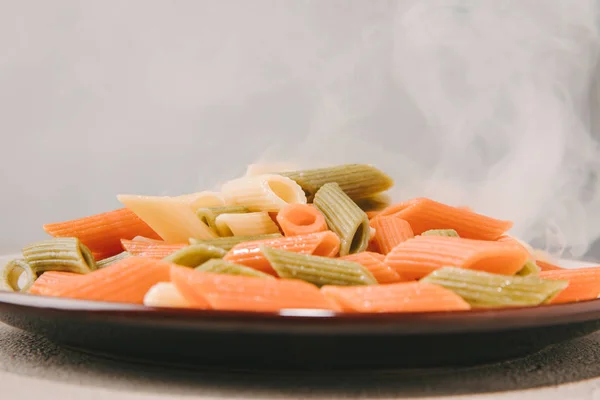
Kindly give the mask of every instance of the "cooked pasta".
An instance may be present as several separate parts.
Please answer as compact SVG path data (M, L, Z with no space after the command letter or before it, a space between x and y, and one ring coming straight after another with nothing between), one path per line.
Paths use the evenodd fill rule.
M569 281L568 287L550 301L551 304L571 302L596 299L600 296L600 267L589 267L591 268L569 269L553 270L543 271L539 273L540 278L547 280L554 280Z
M28 291L30 294L45 295L51 295L60 287L65 287L72 284L80 279L82 275L77 273L58 271L46 271L41 276L34 280L33 284Z
M322 256L328 257L332 257L338 254L340 247L340 239L336 234L330 231L326 231L313 234L267 239L241 243L232 248L224 258L224 260L254 268L265 273L276 274L262 251L263 246L272 248L276 248L292 252Z
M538 305L549 301L568 286L568 281L556 280L547 280L534 276L512 276L493 274L481 271L472 271L459 268L446 267L433 272L420 281L442 286L458 294L473 307L494 307L527 306Z
M221 194L216 192L206 191L190 194L173 197L173 199L186 203L192 211L194 211L200 208L220 207L225 206L224 200Z
M273 279L273 276L259 271L249 267L228 262L221 259L210 259L195 269L197 270L206 272L226 274L247 276L254 277L265 278L269 278Z
M216 218L222 214L248 213L249 211L246 207L242 206L223 206L221 207L199 208L196 212L199 219L208 226L214 231L217 232Z
M528 260L524 265L517 273L517 275L521 276L538 275L540 275L539 274L541 270L539 266L532 260Z
M190 237L201 238L211 238L217 235L197 217L187 201L170 197L137 196L131 195L118 195L119 201L131 210L158 233L162 239L170 243L182 243L187 241Z
M304 234L308 234L320 232L327 230L327 224L324 217L318 209L311 205L303 204L290 204L285 207L277 214L276 219L281 229L286 236L295 236Z
M96 268L99 268L98 269L107 267L123 259L131 256L131 254L126 251L125 251L116 255L96 262Z
M21 259L16 259L10 261L0 269L0 290L12 291L19 292L17 291L27 292L33 284L36 278L36 275L26 261ZM19 284L24 274L25 278L22 286Z
M158 282L148 290L143 299L143 304L150 307L180 307L184 308L189 306L189 304L181 294L173 283L167 282Z
M274 234L269 234L249 236L242 236L222 237L211 239L202 239L190 238L189 243L192 244L204 244L213 246L221 248L227 251L231 250L235 246L241 243L251 242L261 240L281 238L283 236L279 233L272 233Z
M454 229L458 234L462 238L485 240L493 240L497 239L512 227L512 222L499 220L475 213L466 209L449 206L426 198L419 198L391 206L384 210L381 215L395 215L409 222L416 236L432 229Z
M96 263L89 249L76 238L53 238L28 245L22 249L24 259L36 276L46 271L61 271L74 272L83 274L88 273L96 269Z
M512 275L519 271L530 256L524 248L498 242L436 236L417 236L398 245L386 256L385 263L394 269L407 279L419 279L440 268L447 266L452 266L508 275Z
M127 252L134 256L139 256L148 257L156 259L162 259L187 246L185 243L177 244L170 244L163 242L153 242L130 240L122 240L122 246Z
M249 212L251 213L235 214L221 214L217 217L215 222L217 227L217 231L220 236L251 236L268 234L279 233L279 228L273 221L267 212Z
M245 206L251 211L271 211L276 212L288 204L306 204L306 197L302 189L297 183L290 179L280 175L270 174L261 175L241 178L230 181L224 184L221 189L227 205L232 205Z
M288 172L282 172L281 175L291 178L301 186L309 200L313 198L322 186L329 183L337 183L340 187L350 198L355 199L366 198L385 191L393 186L393 180L387 175L373 166L362 164L349 164L332 167Z
M374 240L379 251L383 254L387 254L399 244L414 237L412 229L408 222L396 216L378 216L378 217L370 221L370 225L375 231Z
M282 250L263 246L261 250L273 268L281 278L296 279L300 279L319 286L328 285L366 285L375 284L378 282L369 271L359 263L334 258L315 256Z
M370 197L355 199L356 204L365 212L374 212L381 211L387 207L391 205L391 197L386 194L381 193Z
M188 267L196 267L213 258L224 258L226 251L218 247L202 244L193 244L176 251L170 255L164 258L163 260L171 263Z
M367 252L362 252L340 257L340 259L358 263L364 266L374 277L378 283L383 284L400 282L404 280L400 274L399 274L393 269L384 263L385 256L379 253Z
M348 197L337 183L327 183L321 187L314 197L314 206L323 214L330 229L338 235L341 241L340 252L341 256L366 250L369 243L370 236L369 221L367 215Z
M424 236L436 236L455 237L460 237L457 232L453 229L433 229L425 231L420 235Z

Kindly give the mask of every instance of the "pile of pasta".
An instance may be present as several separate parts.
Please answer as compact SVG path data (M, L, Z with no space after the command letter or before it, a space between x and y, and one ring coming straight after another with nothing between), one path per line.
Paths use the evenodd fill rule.
M283 309L322 309L340 312L422 312L467 310L473 308L533 306L596 299L600 293L600 268L563 269L543 260L526 245L506 234L513 223L478 214L466 207L454 207L426 198L416 198L392 205L385 192L393 186L392 178L371 165L353 164L317 169L281 172L250 167L246 176L224 183L219 192L203 192L173 197L123 195L117 196L124 208L75 220L45 225L44 229L52 238L26 246L20 259L13 260L3 267L0 284L2 289L38 295L97 301L143 304L148 306L243 311L277 312Z

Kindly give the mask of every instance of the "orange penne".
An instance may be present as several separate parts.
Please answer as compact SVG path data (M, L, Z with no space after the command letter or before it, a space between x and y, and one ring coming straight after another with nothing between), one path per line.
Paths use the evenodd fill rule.
M164 242L156 242L137 240L122 240L121 242L124 250L135 256L143 256L158 259L162 259L187 246L187 244L168 244Z
M276 219L285 236L294 236L319 232L327 230L327 224L324 217L317 208L306 204L289 204L281 209L277 215Z
M58 223L47 224L43 227L46 232L52 236L57 237L76 237L93 252L95 258L98 260L118 254L122 251L120 239L131 239L137 236L142 236L150 238L159 239L158 235L144 222L128 209L123 208L118 210L95 215L75 220Z
M254 268L263 272L277 275L260 249L262 245L270 247L282 249L288 251L321 256L331 257L335 256L339 252L340 244L340 239L336 234L330 231L326 231L305 235L293 236L253 241L241 243L232 248L224 258L224 260Z
M447 205L425 198L417 198L406 202L390 206L383 211L380 216L395 215L407 221L411 226L415 235L419 235L424 232L431 229L455 229L461 238L466 238L484 240L495 240L512 227L512 222L500 220L475 213L468 210Z
M332 303L326 300L324 296L316 286L299 280L281 279L269 279L232 275L208 273L174 266L170 273L172 281L189 304L195 308L209 308L217 310L273 312L288 308L337 309Z
M76 273L57 271L47 271L42 274L34 283L29 290L29 294L46 295L61 287L66 287L73 284L74 280L80 279L83 275Z
M97 270L74 279L67 285L62 284L54 287L48 287L44 294L50 296L110 302L115 302L143 304L144 295L155 284L161 282L168 282L170 278L170 269L173 264L145 257L129 257L105 268Z
M595 299L600 295L600 266L587 268L571 269L549 270L540 272L539 276L543 279L562 280L569 280L569 286L557 295L550 303L552 304L572 302Z
M375 229L376 232L374 240L376 242L377 248L382 254L387 254L395 247L399 244L409 239L414 237L412 229L408 222L396 216L390 215L392 216L379 216L370 221L370 226Z
M369 219L370 220L376 217L381 214L382 211L380 210L378 211L366 211L367 216Z
M542 271L565 270L565 268L540 260L535 260L535 262L541 270Z
M420 279L435 270L445 266L451 266L484 271L497 274L512 275L519 271L529 258L529 253L521 246L516 246L510 243L505 243L490 241L483 241L451 237L431 236L417 236L398 245L386 256L385 263L396 270L399 274L407 279Z
M321 290L325 296L336 302L344 311L365 312L423 312L469 310L470 306L461 297L449 290L437 285L419 282L404 282L386 285L377 285L346 287L338 286L324 286Z
M362 265L370 271L377 281L378 283L383 284L399 282L403 280L401 276L393 269L384 263L385 256L380 253L366 252L356 253L339 258L341 259L356 262Z

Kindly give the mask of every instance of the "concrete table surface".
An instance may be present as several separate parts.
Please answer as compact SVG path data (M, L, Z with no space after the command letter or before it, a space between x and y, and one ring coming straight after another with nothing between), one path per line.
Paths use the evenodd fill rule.
M540 399L600 399L600 332L577 340L558 345L523 359L476 367L453 369L342 372L336 373L302 374L181 370L114 361L61 348L41 338L0 323L0 399L62 399L109 399L113 400L198 398L205 399L410 399L444 398L450 396L454 399L513 399L517 400Z

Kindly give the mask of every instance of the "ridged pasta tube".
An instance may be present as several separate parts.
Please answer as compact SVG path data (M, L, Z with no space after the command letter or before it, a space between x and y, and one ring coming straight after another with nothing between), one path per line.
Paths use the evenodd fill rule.
M267 212L250 212L252 213L236 214L222 214L217 217L215 222L216 222L217 231L220 236L248 236L279 233L279 228L271 218Z
M259 211L276 212L288 204L306 204L306 197L301 187L293 180L280 175L270 174L265 174L252 177L246 177L233 180L226 183L222 186L222 193L228 206L231 205L246 206L250 211Z
M274 278L273 276L259 271L252 268L233 263L228 262L221 259L212 259L207 261L200 266L195 269L197 270L207 272L225 274L246 276L262 278Z
M337 183L344 192L352 199L358 199L372 196L389 189L393 186L394 182L390 177L378 169L371 165L361 164L346 164L332 167L288 172L281 172L281 175L285 176L294 180L301 186L310 201L322 186L328 183Z
M459 237L459 234L453 229L433 229L425 231L420 235L424 236L435 236L454 237Z
M335 285L344 286L377 284L377 281L371 273L359 263L334 258L315 256L276 249L264 246L261 246L261 250L279 276L283 278L294 279L300 279L314 284L318 286L329 285Z
M121 260L132 256L131 255L127 250L116 255L96 262L96 265L97 269L104 268L114 264L115 263Z
M23 259L15 259L17 260L12 260L2 267L0 275L0 290L27 292L34 282L35 282L36 276L28 264ZM25 276L25 281L22 287L20 287L19 282L23 273Z
M224 206L220 207L199 208L196 212L198 218L216 232L217 230L216 221L215 221L218 216L222 214L227 214L248 213L249 211L246 207L242 206Z
M143 304L150 307L189 307L189 303L185 299L178 290L175 285L169 282L159 282L150 288L144 297Z
M517 275L521 276L538 275L539 275L540 271L541 271L540 267L532 260L528 260L524 265L522 269L517 272Z
M535 276L529 276L523 277L502 275L451 267L445 267L431 273L420 281L436 284L451 290L459 295L473 307L497 307L520 306L533 306L548 302L568 286L568 281L554 280L545 280Z
M344 256L353 253L357 253L366 250L370 237L370 230L368 217L345 193L337 183L327 183L321 187L315 196L313 205L323 214L330 229L338 235L341 241L340 256Z
M96 269L96 264L93 256L89 249L76 238L53 238L28 245L22 249L23 256L36 276L46 271L65 271L83 274L88 273Z
M226 251L218 247L202 244L194 244L183 248L164 258L164 261L188 267L196 267L213 258L224 258Z
M279 233L274 233L272 234L259 235L247 236L239 236L223 237L212 239L202 239L190 238L189 240L190 244L203 244L218 247L224 250L228 251L240 243L269 239L281 238L283 236Z

